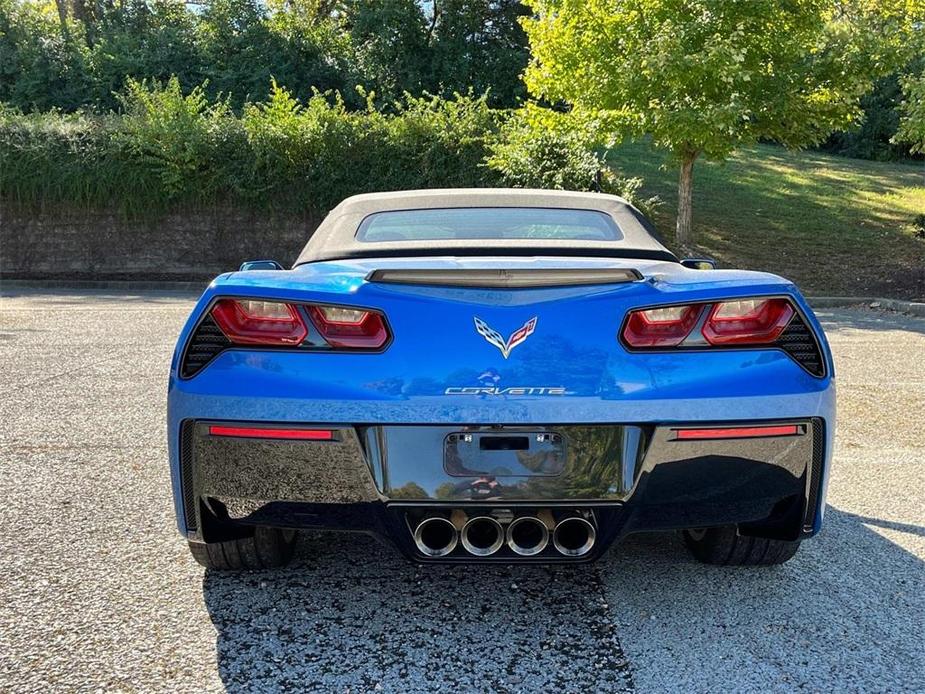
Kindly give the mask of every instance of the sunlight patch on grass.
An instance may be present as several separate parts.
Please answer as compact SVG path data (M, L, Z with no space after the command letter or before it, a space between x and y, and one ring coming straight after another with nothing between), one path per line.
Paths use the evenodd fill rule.
M725 163L698 161L694 175L694 225L697 250L718 259L722 265L775 272L796 281L803 289L814 294L875 295L925 298L925 240L916 237L915 217L925 214L925 166L855 160L812 152L791 152L775 146L760 145L740 150ZM669 240L674 237L677 169L664 165L665 156L642 142L621 146L611 154L611 162L624 173L644 178L646 195L658 195L663 201L654 221Z

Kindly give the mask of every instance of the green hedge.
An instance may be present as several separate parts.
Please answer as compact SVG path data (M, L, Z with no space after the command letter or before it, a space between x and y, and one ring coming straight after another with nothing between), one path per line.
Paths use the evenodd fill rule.
M27 114L0 106L0 197L9 204L42 206L59 204L95 208L113 208L140 215L190 205L231 204L288 211L323 213L345 197L356 193L396 189L506 185L590 189L605 181L607 189L633 195L635 182L600 175L603 158L585 138L549 131L530 133L530 124L517 113L490 109L484 97L458 96L451 100L407 97L386 112L370 106L365 112L348 110L337 95L316 94L303 105L275 83L266 102L246 105L238 117L226 102L210 100L201 86L185 96L176 78L164 85L130 82L122 96L122 113L103 116L54 112Z

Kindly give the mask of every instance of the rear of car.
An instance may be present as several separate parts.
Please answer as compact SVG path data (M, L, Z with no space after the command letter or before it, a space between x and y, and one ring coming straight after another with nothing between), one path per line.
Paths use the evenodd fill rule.
M716 563L761 564L782 562L820 528L834 419L832 363L818 322L792 283L764 273L686 269L652 237L629 247L636 212L611 196L562 196L504 191L437 192L386 199L361 197L331 215L292 270L229 273L216 279L201 297L178 341L169 379L169 444L178 524L198 561L217 568L269 567L287 561L296 529L334 529L373 533L397 545L408 557L421 562L573 562L597 559L615 540L634 531L680 529L697 558ZM595 216L562 214L577 209Z

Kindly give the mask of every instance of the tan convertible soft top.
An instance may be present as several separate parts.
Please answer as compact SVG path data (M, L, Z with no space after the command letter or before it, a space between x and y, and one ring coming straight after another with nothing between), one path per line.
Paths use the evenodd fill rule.
M576 255L598 257L642 258L677 261L677 257L656 239L654 231L638 210L621 198L607 194L550 190L514 189L434 189L364 194L347 198L331 211L312 236L298 257L296 265L320 261L370 257L490 255ZM455 208L499 208L503 207L548 208L598 211L610 215L623 234L619 240L600 241L553 239L458 239L428 241L416 240L387 241L371 243L359 241L355 234L365 218L376 212Z

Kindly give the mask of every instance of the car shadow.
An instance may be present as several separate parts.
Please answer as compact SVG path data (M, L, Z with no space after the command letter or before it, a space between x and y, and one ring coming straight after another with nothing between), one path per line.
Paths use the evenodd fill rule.
M884 528L921 535L925 530L853 515L829 507L825 535L805 545L795 559L784 567L735 569L701 566L688 557L674 533L631 537L593 566L419 566L406 562L396 551L362 535L303 534L294 564L285 570L236 574L206 571L203 581L204 601L215 628L218 671L230 691L294 689L333 691L375 691L621 690L633 687L631 671L619 640L627 642L632 668L659 668L671 673L673 647L696 650L703 670L729 668L723 649L708 641L687 638L686 632L714 628L717 615L735 607L736 626L723 628L726 638L772 624L773 659L807 662L806 640L812 634L791 632L809 619L836 654L858 638L878 655L846 667L863 680L887 662L910 669L921 656L904 650L915 641L924 592L922 561L870 528ZM840 622L848 605L851 619ZM772 657L759 649L754 658Z
M405 560L393 549L363 535L303 533L294 564L285 570L237 574L206 571L203 582L205 603L215 627L218 671L227 689L234 691L297 689L317 691L481 691L592 688L603 683L617 692L629 687L629 674L604 600L598 574L593 566L418 566ZM595 666L572 672L562 664L578 661Z

